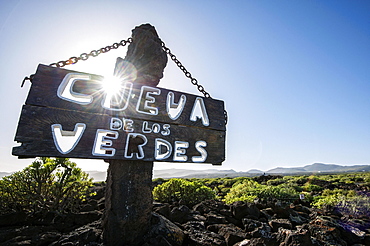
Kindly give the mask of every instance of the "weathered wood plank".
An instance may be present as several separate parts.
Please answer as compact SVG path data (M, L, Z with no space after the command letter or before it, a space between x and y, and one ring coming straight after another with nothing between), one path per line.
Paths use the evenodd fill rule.
M201 127L219 130L226 130L224 115L224 101L212 99L176 91L169 90L157 87L149 87L149 97L153 98L154 102L147 102L145 96L147 91L143 90L144 94L141 98L142 86L134 84L127 104L127 108L120 110L105 109L102 106L105 96L100 81L104 80L102 76L77 72L69 70L47 66L40 64L34 77L32 84L26 103L28 105L32 105L50 107L102 114L113 115L120 117L126 117L134 119L150 120L158 122L181 125ZM72 89L73 93L77 93L84 95L92 96L92 102L85 104L81 104L63 99L57 95L58 89L66 75L73 73L89 77L89 80L76 80ZM175 119L170 118L166 109L166 103L169 95L172 95L174 104L178 103L182 95L186 97L185 105L179 117ZM205 106L207 115L209 120L209 124L205 125L200 118L194 121L190 120L193 108L199 98L203 101ZM157 114L150 113L149 110L143 110L146 103L148 107L157 108ZM119 108L124 108L126 100L116 107ZM152 90L158 90L159 95L153 94L150 88L155 88ZM141 111L146 111L146 113L138 112L138 108ZM80 96L76 94L76 97Z
M206 150L207 156L201 163L205 163L220 164L225 158L225 132L217 130L172 124L164 124L160 122L142 120L116 117L111 116L77 111L27 105L23 105L22 111L17 130L15 140L23 145L13 148L13 154L21 157L42 156L64 157L73 158L106 159L138 160L151 161L178 162L195 162L191 157L196 157L200 158L202 155L202 149ZM86 127L80 139L75 147L69 153L62 153L56 146L51 127L54 124L60 124L63 131L73 131L78 123L84 123ZM111 156L104 155L96 155L101 145L98 145L97 134L98 129L112 131L114 138L108 138L111 142L111 146L104 146L115 150L115 154ZM142 147L143 158L140 158L140 147L134 144L126 144L136 142L140 145L147 141ZM163 154L167 153L168 148L172 148L172 152L163 158L157 159ZM206 141L206 146L195 146L198 141ZM126 122L126 128L119 127ZM158 147L162 150L155 154ZM133 134L139 134L135 139ZM97 143L96 146L94 153L94 143ZM176 152L178 157L174 157ZM188 143L188 147L184 146ZM183 155L180 151L184 151ZM132 155L132 158L127 156Z

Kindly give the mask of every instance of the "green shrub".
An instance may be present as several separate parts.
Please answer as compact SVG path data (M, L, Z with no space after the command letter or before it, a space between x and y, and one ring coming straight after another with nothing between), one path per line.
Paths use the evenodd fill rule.
M230 204L236 201L244 201L251 202L257 198L266 200L275 199L290 199L294 200L299 198L299 194L293 187L289 185L283 184L276 186L263 185L256 182L252 180L245 180L241 183L237 183L230 189L229 193L225 196L224 201L229 204Z
M307 182L306 184L302 186L302 188L303 190L308 192L317 191L321 191L324 189L321 186L317 185Z
M342 201L345 201L346 199L350 199L356 195L355 191L351 190L336 189L332 190L328 189L324 189L321 195L314 197L312 204L314 206L320 208L336 206L338 204Z
M230 188L237 183L240 183L244 181L245 180L251 180L251 178L245 177L238 177L234 178L226 177L228 178L224 178L220 180L224 187L228 187Z
M32 164L21 171L15 173L0 180L0 210L2 214L11 211L23 211L27 212L48 211L65 212L77 210L80 202L86 198L88 189L92 184L92 179L89 179L88 175L79 168L77 168L75 163L71 162L65 158L58 158L54 159L43 157L45 158L37 158Z
M277 178L279 179L274 179L268 180L266 184L268 185L272 185L274 186L282 184L286 182L286 180L282 178Z
M202 201L210 199L215 199L216 197L215 192L210 188L198 182L195 182L182 179L170 179L169 181L160 185L156 186L153 190L153 196L156 201L163 202L178 202L180 201L188 205L193 205Z
M263 185L261 185L255 181L248 179L250 180L245 180L241 183L237 183L234 185L232 187L226 195L224 199L226 203L230 204L237 201L242 201L253 202L253 200L257 198L257 195L255 191L261 187Z
M223 187L225 188L221 188L220 192L225 195L228 193L229 193L229 192L231 188L227 187Z

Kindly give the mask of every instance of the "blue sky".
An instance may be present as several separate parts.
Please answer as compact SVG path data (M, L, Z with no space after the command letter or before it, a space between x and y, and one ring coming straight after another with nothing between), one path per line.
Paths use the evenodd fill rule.
M224 101L228 112L226 159L221 169L247 170L256 168L266 170L279 166L288 167L305 165L317 162L347 165L356 164L370 164L370 2L361 0L347 1L191 1L84 1L8 1L0 0L0 105L2 113L0 147L0 171L17 171L31 163L33 159L19 160L11 155L12 147L18 145L13 141L21 108L27 96L30 84L21 89L20 84L24 77L35 72L38 64L48 64L100 48L130 37L132 28L143 23L150 23L155 26L160 37L186 67L199 81L213 97ZM103 75L112 73L116 57L124 57L127 49L122 48L70 66L66 69ZM196 89L173 63L169 62L165 70L165 76L158 86L199 95ZM106 170L107 164L102 161L74 160L85 170ZM155 168L215 168L209 165L171 163L167 164L155 164Z

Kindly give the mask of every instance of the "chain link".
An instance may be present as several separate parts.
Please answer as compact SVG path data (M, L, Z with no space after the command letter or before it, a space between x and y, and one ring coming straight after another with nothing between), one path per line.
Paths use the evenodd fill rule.
M165 44L162 40L162 47L163 49L170 57L180 69L181 70L182 70L186 77L190 79L191 83L196 86L197 86L198 91L202 93L206 98L211 98L210 94L205 90L203 86L198 83L198 80L193 77L192 76L191 74L182 64L171 51L168 47L167 48ZM226 110L224 110L224 114L225 126L228 122L228 115Z
M61 61L55 63L51 63L50 66L55 66L59 68L68 65L75 64L80 60L84 61L91 57L95 57L103 53L105 53L113 49L117 49L121 46L123 47L132 42L132 38L128 38L127 40L122 40L118 43L115 43L109 46L103 47L97 50L93 50L89 53L83 53L78 57L71 57L67 60ZM191 76L191 74L182 64L165 44L164 42L161 42L162 48L170 57L185 75L190 80L193 85L197 86L198 91L202 93L206 98L211 98L210 94L205 90L203 86L199 84L197 79ZM225 125L228 121L227 110L224 110ZM32 83L33 75L31 75L30 78L26 77L22 83L22 88L25 81L29 79Z
M113 49L117 49L121 46L123 47L132 42L132 38L128 38L127 40L122 40L118 43L115 43L111 45L104 47L101 48L97 50L93 50L89 53L82 53L79 57L73 56L75 57L71 57L67 60L61 61L55 63L51 63L50 66L54 66L59 68L68 65L75 64L79 61L81 60L85 61L86 60L90 57L95 57L103 53L105 53Z
M182 70L186 77L190 79L191 83L196 86L197 86L198 91L202 93L206 98L211 98L210 94L205 90L203 86L198 83L197 79L193 78L191 74L182 64L165 44L166 43L162 42L162 47L163 49L170 57L180 69L181 70Z

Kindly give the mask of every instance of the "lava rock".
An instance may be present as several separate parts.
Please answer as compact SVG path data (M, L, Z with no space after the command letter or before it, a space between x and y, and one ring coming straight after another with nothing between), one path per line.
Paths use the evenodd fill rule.
M268 223L271 227L273 232L277 232L279 228L290 229L292 229L292 225L290 221L286 219L274 219L268 222Z
M211 212L210 213L206 215L206 221L208 225L215 224L225 224L226 222L226 218L224 216L216 214L217 213Z
M304 246L312 246L313 244L311 240L310 233L307 229L294 230L279 228L277 239L281 244L281 245L288 246L297 246L295 245Z
M163 203L154 203L153 206L153 212L160 214L166 217L167 218L171 217L170 216L171 208L170 210L170 205L167 203L161 204Z
M260 215L260 211L255 204L238 201L238 202L233 203L231 206L231 210L235 218L240 220L245 217L251 218L254 219L258 219Z
M184 231L187 236L186 244L184 245L189 245L210 246L226 246L225 238L220 235L210 231L206 230L205 226L203 222L191 221L184 224Z
M145 243L142 245L153 246L162 246L166 245L179 246L183 245L183 242L185 238L184 232L175 224L160 214L152 213L151 228L149 232L145 237Z
M23 224L26 222L27 216L24 212L13 212L8 214L2 215L0 217L0 227L8 226L12 226L16 225Z
M237 243L246 239L246 233L240 228L232 224L228 224L228 225L223 226L219 229L218 234L224 237L226 242L227 246L231 246Z
M174 207L171 211L169 217L171 220L172 221L177 222L181 224L182 224L188 221L192 218L190 215L191 211L190 210L187 206L183 205L179 206L181 207Z

